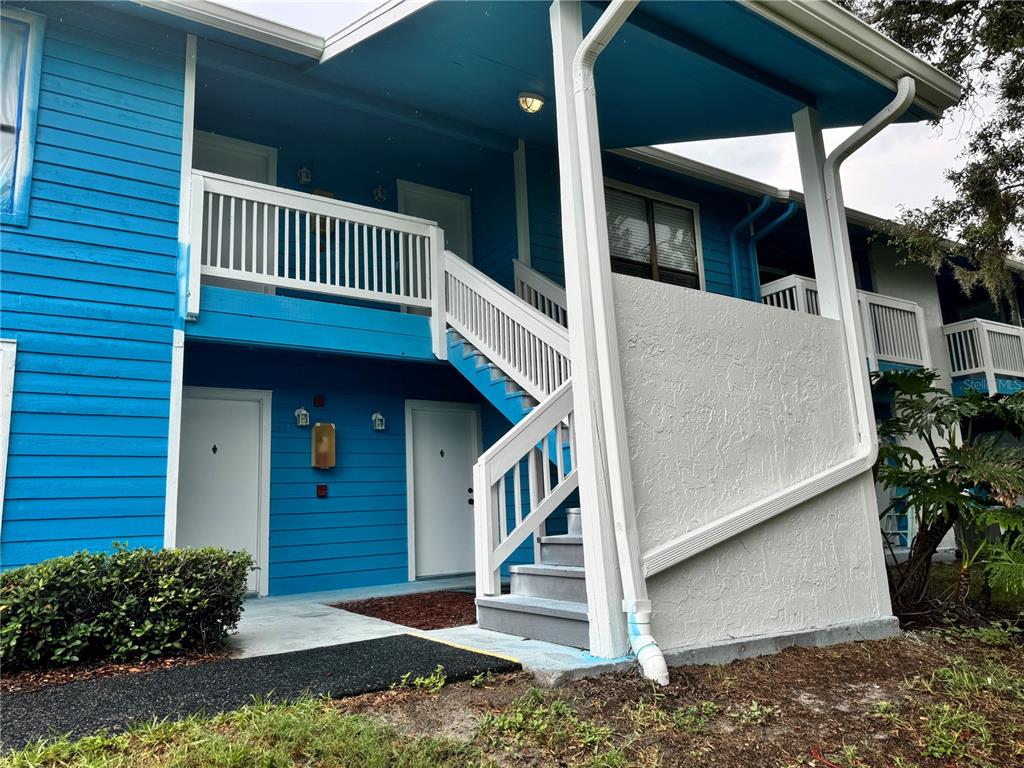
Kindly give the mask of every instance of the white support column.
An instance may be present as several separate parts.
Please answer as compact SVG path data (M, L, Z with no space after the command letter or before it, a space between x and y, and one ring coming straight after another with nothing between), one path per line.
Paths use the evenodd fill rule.
M806 106L793 117L817 287L820 316L840 320L843 336L844 351L850 366L850 391L851 407L860 439L874 440L874 421L870 403L870 388L867 369L868 354L864 319L859 308L845 212L840 185L835 185L834 200L830 200L825 174L826 160L818 111Z
M822 171L826 157L818 114L814 108L806 107L793 115L798 157L804 194L809 234L818 293L819 312L822 317L840 318L835 288L835 264L832 246L824 180Z
M528 189L525 142L520 138L513 156L514 166L515 205L517 240L517 258L520 263L527 266L531 265Z
M569 327L573 329L570 339L576 437L590 629L590 652L596 656L617 657L625 654L629 647L625 617L621 610L622 588L617 557L603 428L602 398L597 348L599 323L595 312L590 260L585 241L582 184L579 176L578 113L573 96L572 79L573 57L583 38L580 3L558 0L551 5L551 29L553 46L563 247Z

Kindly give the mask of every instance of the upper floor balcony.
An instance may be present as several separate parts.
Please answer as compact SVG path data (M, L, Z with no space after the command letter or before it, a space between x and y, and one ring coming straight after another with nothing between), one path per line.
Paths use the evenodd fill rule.
M867 358L869 369L873 371L913 367L934 367L927 342L927 331L924 312L921 306L912 301L865 291L858 291L858 305L866 332ZM763 285L761 290L763 304L811 314L820 314L816 280L798 275L791 275Z
M953 377L953 393L960 394L973 390L993 394L1012 394L1024 389L1024 328L1003 323L980 319L970 319L942 326L947 343L951 373Z

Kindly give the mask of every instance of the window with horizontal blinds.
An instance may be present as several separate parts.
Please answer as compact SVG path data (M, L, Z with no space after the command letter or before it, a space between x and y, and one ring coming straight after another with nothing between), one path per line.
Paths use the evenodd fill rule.
M13 187L16 173L18 140L21 127L25 56L29 29L27 24L5 18L0 31L2 42L0 49L0 77L2 84L0 91L0 209L11 212L13 204Z
M615 272L699 289L699 271L693 210L609 187L605 189L611 263Z

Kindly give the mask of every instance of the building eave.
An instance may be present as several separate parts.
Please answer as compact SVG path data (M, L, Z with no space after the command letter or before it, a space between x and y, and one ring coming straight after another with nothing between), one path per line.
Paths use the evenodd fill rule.
M288 26L208 0L134 0L138 5L175 16L186 20L263 43L317 60L323 55L325 41L323 37Z
M747 8L889 88L895 90L897 80L904 75L911 75L917 83L917 94L914 103L936 119L946 110L960 101L963 89L959 83L876 30L853 14L833 2L798 0L738 0Z
M389 0L381 5L373 9L333 34L327 37L320 61L324 62L348 50L361 42L398 23L435 2L437 0Z

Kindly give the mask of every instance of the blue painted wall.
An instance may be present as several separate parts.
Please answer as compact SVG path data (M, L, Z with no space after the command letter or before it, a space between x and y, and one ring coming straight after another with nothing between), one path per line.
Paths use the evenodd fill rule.
M320 352L346 353L434 362L429 316L413 314L278 295L266 295L222 287L203 286L198 320L185 324L186 336L191 339Z
M152 546L162 545L172 318L175 305L176 241L185 36L93 5L41 5L33 9L47 15L30 217L27 227L3 227L0 269L0 336L18 341L0 562L6 568L86 548L107 549L113 540Z
M480 404L485 448L510 428L511 424L488 404L449 364L413 363L191 343L186 344L185 385L267 389L273 390L272 411L270 541L270 593L280 594L405 582L408 576L405 422L405 399L426 399ZM309 468L309 430L295 426L294 410L301 405L309 410L312 420L337 424L337 466L330 471ZM378 410L387 418L387 430L381 433L371 430L370 415ZM329 498L315 498L315 484L327 482ZM326 395L325 408L313 407L313 396Z

